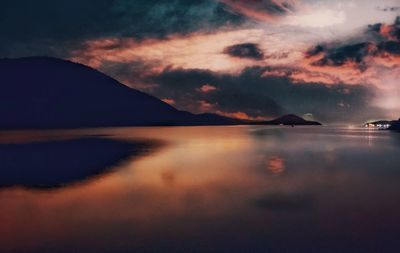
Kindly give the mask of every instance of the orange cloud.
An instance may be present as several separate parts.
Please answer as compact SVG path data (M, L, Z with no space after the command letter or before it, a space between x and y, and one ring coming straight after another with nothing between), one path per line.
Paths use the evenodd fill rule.
M206 112L208 112L213 111L214 107L214 105L204 100L199 100L201 101L197 101L197 103L199 106L199 111L203 113Z
M217 90L217 88L216 87L209 84L204 84L204 85L197 89L197 91L201 92L206 93Z
M177 102L173 99L167 98L163 98L165 99L161 99L162 101L166 103L171 105L175 105L176 103Z
M349 61L344 64L340 66L322 66L314 65L314 59L305 59L298 64L299 68L307 70L292 76L295 81L302 81L300 80L308 81L317 79L323 83L328 84L335 84L342 83L351 85L352 84L356 85L369 83L369 79L371 76L371 72L365 72L361 71L356 63L352 61Z
M395 25L381 24L378 32L381 36L388 40L390 40L395 41L399 39L396 37L397 29L400 29Z
M128 38L124 39L118 38L105 38L86 41L81 49L74 51L70 60L88 65L97 68L101 67L105 62L115 62L128 64L134 61L139 61L148 63L148 72L159 73L166 68L195 69L204 69L219 72L239 73L245 67L264 65L272 65L287 64L301 58L305 45L297 42L282 44L283 40L288 40L284 34L272 34L265 30L260 28L254 28L252 29L240 29L232 31L220 31L213 33L195 33L187 35L171 35L164 39L148 39L141 41ZM237 59L223 53L226 47L234 45L239 43L253 43L258 44L261 50L267 55L278 55L284 52L291 52L282 57L270 58L256 62L252 59Z
M278 18L286 13L292 13L298 1L292 0L220 0L227 5L233 10L251 18L262 21L274 21Z
M346 84L351 85L369 85L382 90L389 90L375 103L392 108L395 104L394 96L389 96L396 87L396 79L400 74L400 56L379 52L372 42L366 51L369 55L364 58L365 68L360 69L360 63L350 59L339 66L329 65L322 66L314 63L320 60L325 56L324 51L311 55L304 55L309 45L315 41L315 37L302 38L307 33L299 34L299 31L278 32L272 28L272 32L267 29L274 25L263 24L252 28L239 28L235 30L221 30L210 33L195 33L183 35L172 34L162 39L146 39L141 41L129 38L105 38L86 41L83 48L73 52L70 59L96 68L100 68L110 62L130 65L133 61L147 64L139 78L160 74L166 69L196 69L212 71L218 73L239 74L244 68L257 66L266 69L263 73L264 77L268 76L287 77L297 84L306 83L311 83L327 85ZM266 57L260 61L234 58L223 53L225 48L239 43L256 43L264 53ZM279 17L264 10L259 6L269 1L247 1L221 0L231 8L257 18ZM193 105L199 106L199 111L206 112L215 110L216 106L205 101L193 101ZM205 84L194 91L205 93L215 91L216 87L211 84ZM380 33L387 38L392 38L392 26L381 26ZM253 119L248 115L242 112L229 113L221 112L221 114L232 117ZM124 81L117 76L113 76L121 81L127 83L132 87L141 88L138 84L132 84L133 81L126 77ZM284 6L282 13L288 12L292 9ZM285 1L270 1L279 6ZM175 101L171 101L166 98L165 102L175 105ZM298 1L292 1L293 7Z
M259 116L257 117L252 117L247 114L243 112L224 112L219 110L215 112L217 114L228 117L233 118L245 120L266 120L269 118Z
M292 72L289 76L295 84L296 83L319 83L323 84L332 85L340 83L338 79L333 76L322 73L317 72L301 71Z
M267 69L262 75L262 77L270 77L268 76L277 77L288 77L292 82L297 83L311 83L331 85L341 83L340 79L332 75L326 73L322 73L316 70L312 71L308 70L308 67L282 67L278 68Z

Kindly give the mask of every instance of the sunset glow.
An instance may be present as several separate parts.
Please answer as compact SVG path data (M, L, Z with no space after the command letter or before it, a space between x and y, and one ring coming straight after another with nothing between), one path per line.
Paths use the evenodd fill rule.
M208 0L194 4L175 3L168 6L161 2L144 11L135 18L135 4L117 4L108 10L115 17L114 26L101 32L101 24L93 24L93 33L79 34L65 44L62 50L57 48L57 36L46 41L54 44L46 55L55 55L90 66L107 74L128 86L139 89L157 97L180 109L196 113L207 112L250 118L270 118L285 113L309 114L310 109L295 106L310 97L299 94L307 94L309 85L329 87L325 92L335 104L340 104L348 94L336 93L333 89L340 90L346 87L351 90L360 89L364 95L358 92L350 92L354 99L350 106L360 119L351 118L340 106L332 109L332 113L319 109L326 100L312 101L312 113L319 119L327 122L344 121L361 121L371 118L400 114L400 110L395 102L399 91L397 80L400 74L400 39L398 35L400 28L400 9L396 0L368 1L354 0L350 1L310 0ZM46 47L36 43L29 46L32 55ZM283 84L296 87L296 94L277 88ZM269 101L279 109L265 108L264 100ZM5 54L10 56L17 55L22 49ZM266 87L261 89L263 83Z

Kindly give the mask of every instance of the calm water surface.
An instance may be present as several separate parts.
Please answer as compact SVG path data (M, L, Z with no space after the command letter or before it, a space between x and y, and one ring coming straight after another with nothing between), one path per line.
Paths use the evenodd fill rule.
M111 164L108 159L104 174L96 170L93 176L85 175L78 180L74 177L57 185L27 184L10 176L0 188L0 252L219 252L400 252L400 134L355 128L308 127L282 128L258 126L231 127L116 128L112 129L11 133L0 133L0 161L6 175L14 167L23 166L27 170L34 156L35 169L45 166L47 170L65 170L78 164L95 165L90 161L98 161L109 153L100 148L103 143L94 143L96 148L84 148L78 151L68 140L92 138L123 143L139 143L131 154L115 158ZM34 144L58 142L68 141L68 146L45 146L41 154ZM48 147L58 156L56 161L45 155Z

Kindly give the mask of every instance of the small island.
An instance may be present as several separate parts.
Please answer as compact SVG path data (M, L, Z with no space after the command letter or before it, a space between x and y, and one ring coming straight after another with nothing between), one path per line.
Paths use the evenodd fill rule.
M302 126L313 126L311 125L317 126L321 126L322 124L318 122L314 121L310 121L303 119L303 118L293 114L288 114L273 120L267 121L261 121L256 123L256 124L263 125L276 125L295 126L295 125Z

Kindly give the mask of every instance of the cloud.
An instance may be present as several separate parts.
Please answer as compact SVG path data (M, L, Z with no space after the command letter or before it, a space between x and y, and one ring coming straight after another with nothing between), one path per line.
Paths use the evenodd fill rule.
M249 1L245 0L221 0L221 2L225 3L232 11L237 12L246 16L257 20L266 21L272 21L289 13L292 13L296 7L297 1L293 0L253 0Z
M304 61L303 67L314 72L328 74L335 77L345 83L362 83L371 87L371 89L375 89L376 96L373 102L376 105L390 112L388 117L397 117L400 112L398 108L398 98L400 91L398 84L398 80L400 77L400 19L398 16L393 24L388 24L380 23L369 25L365 31L361 34L354 36L351 40L333 43L320 44L311 48L306 54Z
M264 58L264 54L257 44L253 43L241 43L243 44L238 44L226 47L223 52L233 57L244 58L252 59L257 60L261 60Z
M198 87L197 91L205 93L211 92L216 90L218 89L214 86L209 84L206 84L202 85L199 89Z
M317 56L305 59L301 52L298 58L293 57L293 50L289 55L277 56L278 60L271 58L275 51L270 51L280 40L272 36L265 35L263 31L256 29L243 29L234 31L223 31L210 34L193 34L182 36L171 36L167 39L155 39L139 41L128 39L105 39L88 41L86 46L75 53L73 60L95 67L132 87L138 88L163 99L172 99L177 108L198 113L207 112L216 112L226 115L236 115L248 118L271 118L287 113L296 113L300 115L313 112L317 119L325 122L350 120L353 122L357 120L363 121L377 114L377 109L371 107L370 103L374 98L374 89L367 86L363 79L359 78L359 70L345 66L341 68L311 65ZM254 60L247 58L232 57L223 53L230 46L235 50L244 43L231 43L257 37L265 44L261 45L255 41L249 43L266 53L263 60ZM356 119L350 116L352 112L357 112ZM325 53L325 46L320 51L315 53ZM280 46L275 48L277 53L281 50Z
M388 99L382 92L388 84L394 82L396 75L380 80L381 69L371 65L370 57L381 65L387 64L386 68L395 68L397 60L394 54L396 48L391 41L370 29L356 39L350 41L321 43L306 52L308 44L297 41L290 37L286 40L282 33L272 33L258 27L230 30L217 30L211 33L172 34L165 38L150 38L141 40L115 37L87 40L85 46L74 52L71 59L98 68L130 86L144 90L162 98L174 99L175 104L178 108L195 112L219 112L226 115L236 113L251 118L277 116L286 112L302 114L316 111L311 107L319 107L321 102L316 100L316 94L322 93L322 97L329 93L340 95L326 98L328 106L318 109L314 114L320 120L330 121L334 120L341 121L348 119L354 122L356 118L351 118L350 113L357 112L357 118L361 121L375 116L379 113L375 107L389 108L395 105L394 98ZM173 73L180 78L188 78L180 81L180 85L164 90L173 82L162 78L171 77ZM253 80L241 78L248 69L261 69ZM360 95L355 97L355 102L349 101L349 94L341 94L342 91L351 91L360 89ZM278 94L262 86L271 87L278 82L283 82L282 91ZM237 84L239 79L243 83L252 83L255 79L257 84L246 89ZM207 92L201 87L207 83L217 89ZM235 83L229 86L222 84L221 77L229 77L226 83ZM203 75L199 82L190 75ZM190 89L185 91L185 83L192 83ZM293 95L293 90L298 90L300 96ZM241 98L235 102L235 97L243 94ZM260 58L261 53L265 56L257 61L253 58ZM372 54L373 49L381 54ZM232 57L232 53L242 57ZM171 94L171 90L176 90L175 94ZM306 106L308 99L311 106ZM209 77L203 78L207 72ZM293 101L299 102L297 107ZM292 85L297 87L288 89Z
M304 13L296 15L292 15L286 19L286 23L295 26L305 27L312 28L320 28L331 27L336 25L340 25L346 22L347 19L345 11L338 11L326 9L316 11L314 10L308 13Z
M68 55L69 51L80 47L82 42L92 39L109 37L132 38L139 40L147 38L162 38L172 34L186 34L198 31L209 32L219 27L226 27L235 26L243 23L246 18L240 15L227 11L223 4L213 0L190 1L184 0L138 0L134 1L126 0L100 0L95 2L88 0L64 0L58 1L40 0L34 1L12 0L5 0L0 3L0 28L2 35L0 41L0 56L5 57L16 57L34 55L48 55L62 57Z
M349 62L356 63L359 67L361 69L365 68L364 64L364 60L365 56L369 54L369 50L372 50L369 43L358 43L356 44L348 45L336 48L330 49L322 45L318 45L307 52L307 57L309 58L321 55L322 57L316 61L315 60L312 64L316 66L337 66L337 67L345 65Z
M265 93L259 93L255 90L261 87L247 87L240 84L251 80L255 70L250 70L238 76L226 74L220 74L212 71L200 70L167 69L160 74L149 78L148 82L159 85L152 91L153 95L159 96L162 94L166 94L170 97L175 99L177 107L199 113L210 112L219 112L226 115L241 112L249 117L268 116L274 116L282 113L282 108L272 99ZM195 92L203 87L205 83L211 83L215 89L211 92Z
M378 10L386 12L395 12L400 11L400 6L388 6L386 7L378 7Z
M72 52L70 59L97 68L102 68L103 62L113 62L116 64L128 64L131 62L144 61L149 68L146 72L159 72L168 67L187 69L203 69L221 72L239 72L246 67L265 64L283 64L293 62L293 58L303 58L300 47L297 43L291 43L288 45L279 44L284 38L278 34L272 34L261 29L254 28L252 29L238 29L230 31L219 30L213 33L193 33L185 35L171 35L166 38L160 39L153 39L137 40L130 38L118 38L116 37L87 40L82 47ZM265 59L256 61L251 58L244 58L240 59L223 53L226 48L236 44L254 44L249 51L253 57L258 57L265 52Z
M174 104L175 106L175 102L176 103L174 99L166 98L160 100L162 100L162 101L173 106Z
M371 108L371 100L378 106L385 108L396 108L398 104L396 89L400 75L399 20L390 24L396 14L395 10L389 9L385 12L378 10L375 3L358 0L347 1L249 0L201 0L197 1L179 0L100 0L95 2L87 0L36 1L6 0L0 4L0 57L14 57L36 55L48 55L72 60L88 65L108 74L131 87L150 92L182 109L187 109L195 112L206 111L251 118L270 117L287 112L314 113L318 119L327 120L350 118L349 113L360 112L357 116L361 118L368 114L376 114L376 110ZM397 3L393 0L383 0L382 6L394 7ZM361 26L374 23L357 37L356 32ZM180 83L174 82L173 77L179 79ZM349 101L353 95L354 102Z
M368 26L366 33L364 34L365 38L363 42L352 44L348 44L338 46L334 45L318 45L312 48L306 53L306 57L308 58L319 59L312 62L313 65L320 66L334 66L338 67L343 66L349 63L352 63L363 71L370 65L372 65L365 61L377 58L381 58L383 57L388 58L391 56L400 56L400 17L398 17L394 23L395 24L389 25L380 23ZM372 35L372 37L365 37L367 35Z
M257 120L259 121L266 120L270 119L268 117L260 116L256 116L258 117L251 116L245 113L240 111L234 112L226 112L217 110L215 113L220 115L232 118L240 119L245 120Z
M224 74L206 70L190 69L167 69L160 73L147 78L146 82L153 87L149 92L158 97L167 97L174 100L176 107L198 113L211 112L243 118L269 119L287 113L295 113L300 115L311 113L319 120L327 122L350 121L354 122L363 120L370 115L380 113L378 109L369 104L374 95L368 88L358 85L349 86L341 84L327 86L319 83L307 83L301 82L293 83L288 75L278 76L265 75L272 68L262 67L250 67L237 74ZM206 84L211 84L216 89L211 92L198 92Z

